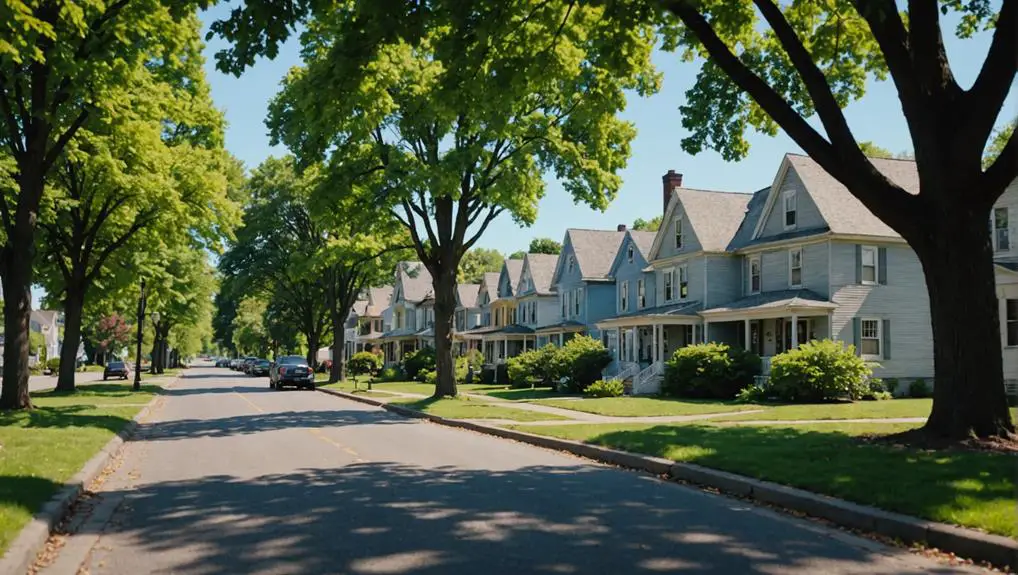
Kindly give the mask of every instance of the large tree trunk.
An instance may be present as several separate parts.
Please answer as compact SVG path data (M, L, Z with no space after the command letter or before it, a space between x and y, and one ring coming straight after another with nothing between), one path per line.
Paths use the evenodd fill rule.
M77 350L80 343L83 310L85 295L84 285L69 286L67 288L67 294L64 301L64 337L61 349L58 379L56 389L60 391L75 391L75 381Z
M330 373L329 382L334 383L345 380L345 322L338 304L338 302L334 302L331 307L330 311L333 331L332 356L332 364L330 368Z
M454 329L454 315L456 304L456 265L449 269L433 270L433 286L435 293L435 317L434 334L435 342L437 382L434 397L453 397L457 395L457 390L455 378L455 366L452 345L452 336Z
M307 335L309 348L307 358L308 366L313 370L317 370L317 353L320 342L320 334L315 330L310 330Z
M1000 323L987 213L983 208L956 206L947 213L931 215L924 224L922 241L911 242L923 266L930 300L935 368L934 398L932 412L924 429L932 437L947 439L1002 437L1014 432L1003 383Z

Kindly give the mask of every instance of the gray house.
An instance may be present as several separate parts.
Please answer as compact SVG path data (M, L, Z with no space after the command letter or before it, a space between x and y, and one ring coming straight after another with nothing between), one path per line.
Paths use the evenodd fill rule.
M386 364L400 362L405 354L433 344L434 339L433 332L433 292L431 276L426 267L419 262L401 262L397 267L391 300L392 304L392 322L389 330L381 336Z

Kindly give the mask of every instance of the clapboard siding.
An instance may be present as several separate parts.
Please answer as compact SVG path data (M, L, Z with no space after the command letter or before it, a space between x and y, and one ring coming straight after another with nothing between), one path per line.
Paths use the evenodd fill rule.
M766 292L784 290L788 289L788 249L779 249L777 250L769 250L760 254L761 260L761 279L762 291Z
M779 193L775 198L770 213L766 215L766 220L761 232L761 238L785 233L784 222L783 197L785 192L791 190L797 191L797 224L795 229L809 229L823 227L826 223L812 199L806 190L799 176L793 167L789 167L778 187Z
M584 318L579 320L588 325L589 334L596 338L600 337L600 330L596 327L596 322L616 315L615 295L616 289L614 282L610 283L587 283L585 290L585 298L583 304L585 308L580 310Z
M1009 249L1005 250L995 250L994 255L995 259L1011 261L1018 260L1018 226L1018 186L1018 180L1014 180L1005 190L995 203L993 208L1008 208L1009 216Z
M1018 274L998 269L996 273L996 287L999 309L1004 375L1005 379L1018 379L1018 346L1007 346L1006 299L1018 299Z
M676 212L681 212L683 238L683 245L681 249L675 250L674 227L675 217L666 222L662 222L662 227L658 234L664 232L664 236L660 237L661 243L657 259L661 259L677 255L699 251L701 248L701 244L693 230L691 223L680 202L676 207Z
M687 268L688 280L687 296L684 301L704 301L705 289L705 256L699 255L670 266L656 270L656 289L658 294L657 305L666 305L683 301L679 299L679 276L678 268L685 264ZM675 270L672 300L665 300L664 275L667 270Z
M833 325L835 337L849 344L855 341L853 318L868 318L889 320L891 333L891 359L880 360L880 367L874 369L875 374L881 377L909 378L914 377L933 377L933 363L932 335L927 289L919 260L909 246L898 244L881 245L886 249L887 257L888 283L884 285L862 285L856 283L856 243L832 241L831 246L832 261L831 300L839 306L834 312Z
M729 303L742 296L741 282L742 274L740 267L741 258L733 256L717 255L706 256L707 264L707 293L703 303L705 308L715 307Z

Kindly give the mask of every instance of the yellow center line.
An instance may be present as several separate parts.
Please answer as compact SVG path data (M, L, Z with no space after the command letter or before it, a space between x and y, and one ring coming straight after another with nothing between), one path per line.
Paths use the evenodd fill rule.
M244 395L236 391L234 391L235 394L246 402L256 410L260 413L265 413L265 410L256 404L251 400Z

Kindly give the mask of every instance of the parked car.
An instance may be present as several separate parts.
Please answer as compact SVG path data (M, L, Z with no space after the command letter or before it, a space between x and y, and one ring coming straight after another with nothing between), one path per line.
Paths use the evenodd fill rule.
M271 364L269 376L271 389L282 389L286 386L291 386L315 390L315 375L304 357L298 356L283 356Z
M238 358L230 359L229 366L230 369L235 371L239 369L240 361L242 361Z
M259 359L252 364L249 369L249 375L254 376L265 376L269 375L270 366L271 362L266 359Z
M252 357L247 357L242 361L241 366L241 371L246 374L250 374L250 367L260 358Z
M119 377L120 379L127 380L130 376L130 368L126 362L117 360L118 361L110 361L106 363L103 374L103 381L113 377Z
M226 368L231 366L231 360L226 358L221 358L216 361L215 367L220 368Z

